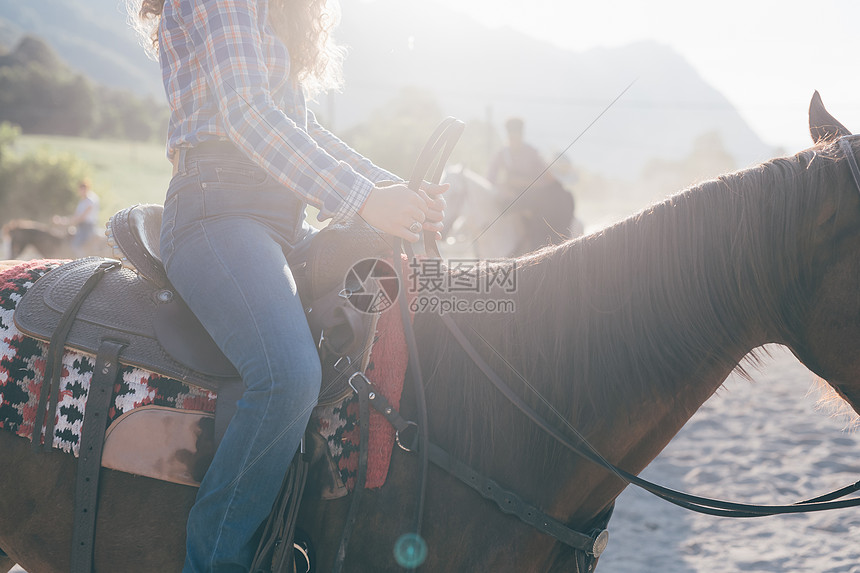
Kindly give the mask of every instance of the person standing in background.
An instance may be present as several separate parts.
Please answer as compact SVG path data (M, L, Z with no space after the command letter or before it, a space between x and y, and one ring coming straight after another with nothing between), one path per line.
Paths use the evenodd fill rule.
M75 256L82 257L88 255L88 245L96 236L100 203L98 195L92 189L89 180L85 179L79 183L78 188L79 199L74 213L69 217L63 217L57 216L53 218L54 224L74 227L74 232L70 239L70 245Z

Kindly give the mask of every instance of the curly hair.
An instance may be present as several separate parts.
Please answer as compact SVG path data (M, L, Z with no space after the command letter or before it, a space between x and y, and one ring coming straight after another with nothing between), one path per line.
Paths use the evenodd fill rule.
M335 0L269 0L269 22L290 53L292 79L302 84L311 95L340 87L342 80L342 66L345 50L334 42L331 33L338 23L340 16L339 6ZM140 35L149 55L157 58L158 48L158 28L165 0L126 0L130 24Z

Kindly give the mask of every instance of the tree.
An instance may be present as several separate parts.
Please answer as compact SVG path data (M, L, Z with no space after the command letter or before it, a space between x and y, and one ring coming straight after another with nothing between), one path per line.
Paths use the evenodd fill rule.
M19 156L13 152L13 145L18 129L5 122L0 127L0 226L15 218L32 219L47 222L54 214L70 212L77 203L77 184L89 174L89 166L74 156L67 154L53 154L45 151Z
M0 58L0 121L9 121L19 125L24 133L79 135L89 128L93 118L95 102L92 89L88 80L79 74L74 74L60 62L49 46L37 38L25 36L12 53Z
M356 149L382 167L403 177L409 177L426 139L444 117L436 101L418 89L404 89L397 96L371 115L368 121L344 132L342 137Z
M7 122L0 123L0 165L2 165L4 155L4 150L13 144L20 134L21 132L20 127L11 124Z
M410 177L416 161L426 141L445 116L436 99L425 91L417 88L405 88L371 115L370 120L340 134L346 142L379 165L404 178ZM486 142L487 125L482 121L467 121L467 126L450 159L449 164L461 163L479 172L485 172L489 161L489 151Z
M70 70L44 41L31 36L25 36L11 53L0 56L0 122L6 121L19 125L25 134L53 134L73 136L122 138L143 141L163 137L167 121L166 105L156 103L151 97L141 98L128 91L94 86L87 78Z
M99 91L99 103L97 116L88 134L95 138L113 137L138 141L147 141L163 137L167 128L168 114L167 109L164 105L156 103L152 97L138 98L128 91L105 88Z
M641 173L641 179L649 191L649 195L654 198L663 198L666 193L675 191L696 182L704 181L737 168L734 159L726 149L723 139L718 132L714 131L702 134L693 141L692 148L687 156L679 160L653 159L646 164Z

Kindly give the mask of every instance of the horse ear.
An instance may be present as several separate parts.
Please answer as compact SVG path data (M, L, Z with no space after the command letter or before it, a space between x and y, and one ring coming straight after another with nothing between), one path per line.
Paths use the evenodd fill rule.
M815 144L825 141L830 141L846 135L851 135L851 132L830 114L825 108L818 91L816 90L813 95L809 109L809 126L811 136Z

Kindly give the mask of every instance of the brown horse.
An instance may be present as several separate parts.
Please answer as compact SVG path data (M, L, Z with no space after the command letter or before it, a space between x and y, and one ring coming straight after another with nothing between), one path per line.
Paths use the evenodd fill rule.
M18 257L28 248L35 249L43 258L76 258L71 242L74 235L74 229L67 226L51 225L35 221L20 219L16 219L6 224L1 231L4 240L9 246L9 256L12 260ZM83 246L80 255L109 256L110 252L105 236L96 235Z
M9 244L9 256L13 259L17 258L29 247L34 249L44 258L68 258L73 257L69 243L71 235L69 228L56 226L29 220L17 219L8 223L3 227L2 232L4 239Z
M642 471L731 373L768 342L785 345L854 409L860 412L860 249L860 194L842 147L833 141L848 132L826 112L816 96L810 109L810 127L817 145L792 157L782 158L693 187L606 230L516 260L515 313L457 315L453 317L489 364L520 396L561 431L574 426L610 461L633 474ZM572 527L585 528L621 493L626 483L557 444L494 390L435 313L416 314L415 329L427 391L430 439L502 486ZM500 510L441 469L430 466L422 534L429 548L423 571L576 571L574 550ZM33 454L27 439L0 431L0 547L31 573L68 571L76 458L57 451ZM195 489L104 469L94 558L97 571L180 571L184 553L184 523ZM400 534L410 530L417 489L417 458L396 449L385 486L365 492L347 555L346 572L398 571L391 547ZM321 572L331 569L350 499L322 501L306 496L299 523L315 542Z

